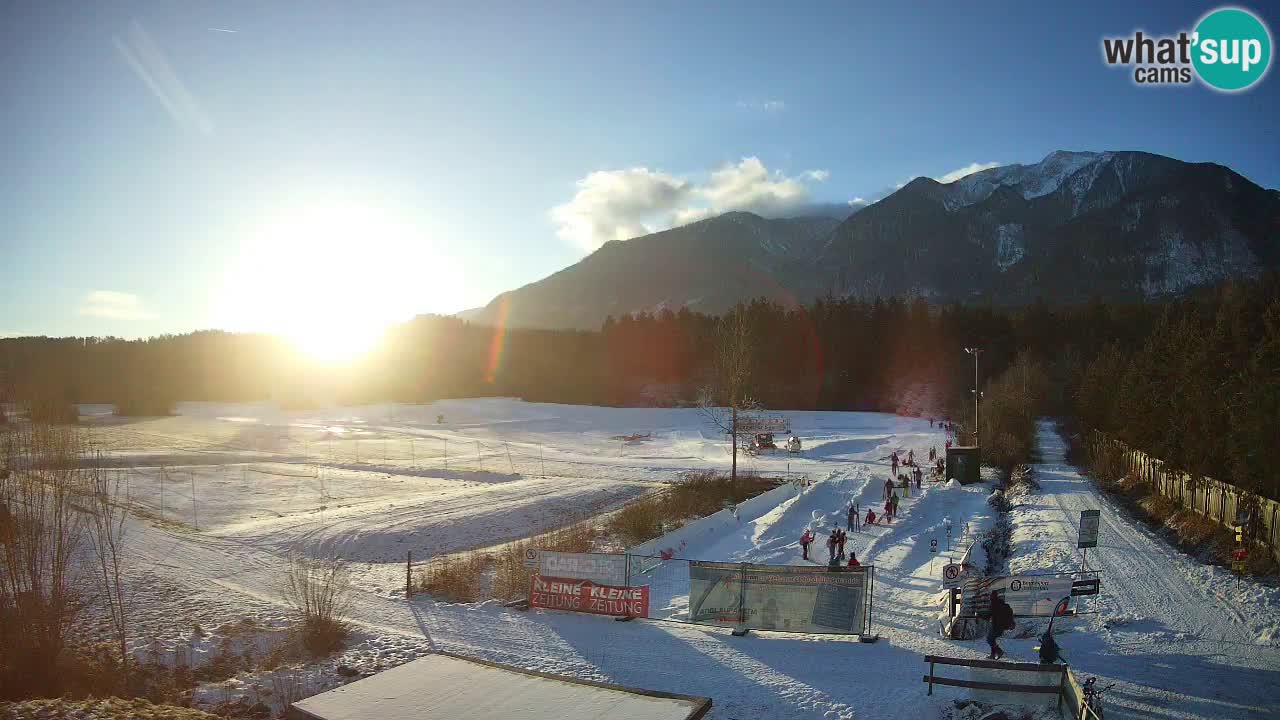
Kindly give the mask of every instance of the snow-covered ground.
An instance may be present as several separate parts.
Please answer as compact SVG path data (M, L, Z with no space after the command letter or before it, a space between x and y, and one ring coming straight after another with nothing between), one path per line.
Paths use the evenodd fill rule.
M968 541L959 537L967 524L976 532L991 523L987 486L930 485L903 503L898 521L850 535L852 550L877 569L873 624L882 639L873 645L837 637L755 633L739 639L722 630L661 621L618 623L603 617L507 609L496 603L450 605L419 596L406 603L402 589L402 552L413 549L415 558L527 536L586 510L620 504L690 468L728 468L728 450L695 409L619 409L537 404L492 399L285 413L268 406L181 405L179 417L125 423L104 415L94 431L102 449L121 464L136 466L129 493L155 518L163 478L167 523L140 518L129 529L138 638L186 639L197 622L206 630L248 615L269 626L280 620L279 575L289 552L335 551L363 561L354 596L357 647L330 662L387 667L436 648L548 672L714 698L713 718L863 718L938 717L961 692L943 688L925 696L923 653L982 658L986 643L949 641L939 636L943 556L959 557ZM1061 638L1065 651L1084 671L1125 680L1116 701L1134 708L1159 708L1156 717L1254 717L1279 702L1274 596L1258 587L1243 596L1268 600L1224 611L1197 590L1158 599L1168 583L1123 584L1125 571L1194 575L1197 567L1150 537L1151 564L1140 566L1107 537L1145 537L1112 511L1104 510L1103 547L1089 558L1104 573L1104 599L1132 629L1100 626L1106 615L1063 622L1075 629ZM875 413L789 413L806 453L746 459L747 470L805 473L812 483L805 491L716 539L682 549L683 558L801 564L800 532L842 524L849 502L879 507L889 451L913 449L921 459L945 440L927 421ZM1060 508L1091 492L1087 482L1052 461L1041 469L1043 492L1018 512L1014 570L1069 568L1075 533ZM1033 659L1032 641L1009 640L1014 659ZM1215 684L1208 673L1240 672L1237 680ZM1126 587L1147 588L1137 599L1123 600ZM1204 639L1200 644L1180 643L1173 631ZM1239 694L1231 701L1213 695L1218 689ZM653 433L645 440L625 441L633 433ZM947 522L956 536L947 553ZM1047 458L1056 436L1045 434ZM189 506L195 478L195 513Z
M1081 509L1100 509L1099 546L1088 553L1088 566L1101 572L1102 588L1097 615L1083 616L1065 626L1070 632L1058 638L1065 655L1078 674L1099 676L1101 683L1117 683L1108 694L1107 717L1211 718L1280 718L1280 589L1250 581L1240 582L1225 568L1205 565L1185 556L1112 503L1064 460L1065 444L1049 422L1040 425L1041 462L1035 469L1041 492L1021 498L1011 514L1014 524L1014 553L1009 565L1012 572L1079 569L1082 558L1076 544ZM1030 639L1001 641L1012 654L1031 657L1031 646L1038 645L1038 632Z

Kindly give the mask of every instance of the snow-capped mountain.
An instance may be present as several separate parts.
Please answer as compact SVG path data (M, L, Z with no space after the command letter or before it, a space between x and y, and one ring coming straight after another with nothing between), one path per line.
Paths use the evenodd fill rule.
M1090 299L1156 299L1231 277L1248 277L1280 266L1280 192L1264 189L1226 167L1209 163L1190 163L1143 152L1053 152L1036 164L1004 166L978 172L946 185L921 177L843 221L824 216L771 220L737 211L679 228L606 245L585 259L547 278L499 296L486 307L468 312L468 320L493 322L503 304L513 326L595 328L608 316L632 312L688 309L716 314L740 301L764 296L784 303L805 302L824 295L864 297L919 296L940 302L1026 303L1040 297L1052 302L1078 302Z
M1208 163L1193 164L1142 152L1053 153L1035 165L1012 165L979 172L946 185L921 177L837 227L819 257L817 281L808 289L810 293L834 290L837 294L863 296L910 295L945 301L987 301L1011 305L1039 298L1059 302L1079 302L1094 297L1114 299L1153 299L1231 277L1251 276L1280 264L1280 202L1276 193L1259 187L1226 167Z

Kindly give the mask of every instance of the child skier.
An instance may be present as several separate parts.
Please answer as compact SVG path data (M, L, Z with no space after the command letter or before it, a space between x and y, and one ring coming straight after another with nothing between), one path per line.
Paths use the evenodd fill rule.
M807 528L802 535L800 541L803 553L803 559L808 560L809 558L809 548L814 539L814 537L810 529Z
M837 529L838 558L843 560L845 556L845 548L847 537L845 531Z
M876 524L877 517L873 509L869 508L866 516L865 523L868 526Z

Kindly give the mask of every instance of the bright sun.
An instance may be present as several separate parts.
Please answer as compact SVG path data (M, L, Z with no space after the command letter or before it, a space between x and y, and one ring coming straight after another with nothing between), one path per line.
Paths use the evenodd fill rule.
M418 312L447 305L459 279L447 259L438 255L423 231L384 211L365 206L316 204L287 212L250 232L224 277L213 313L214 326L241 331L268 332L281 335L312 358L326 363L346 363L372 348L390 324L408 319Z

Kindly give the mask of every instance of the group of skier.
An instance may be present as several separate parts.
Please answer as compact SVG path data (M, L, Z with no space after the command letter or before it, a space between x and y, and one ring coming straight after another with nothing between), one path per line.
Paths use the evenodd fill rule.
M848 537L845 531L837 527L831 530L826 542L829 556L829 563L837 563L846 559L846 545ZM807 527L800 539L804 559L810 560L809 552L810 546L817 540L817 534ZM851 562L850 567L856 566L856 559L852 557L852 552L849 553Z

